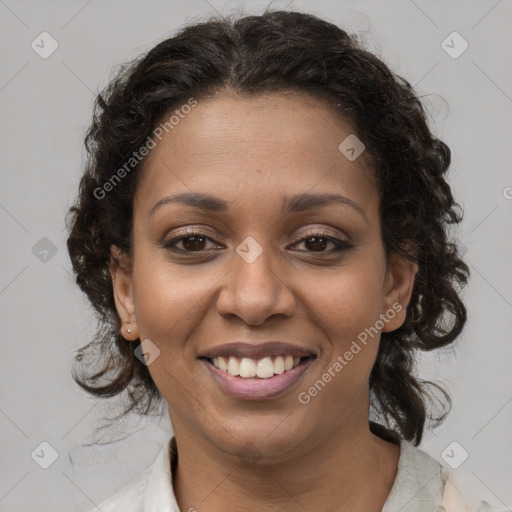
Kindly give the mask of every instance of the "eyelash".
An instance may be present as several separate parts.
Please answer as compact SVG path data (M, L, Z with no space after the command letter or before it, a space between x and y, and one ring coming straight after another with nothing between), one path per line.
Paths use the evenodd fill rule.
M327 235L321 231L320 231L309 228L306 231L305 236L294 244L293 245L304 242L314 237L318 237L326 240L334 244L335 248L329 251L318 251L319 254L327 254L350 250L354 245L348 241ZM220 243L200 231L195 231L187 229L184 233L163 242L163 248L167 249L174 252L190 255L196 253L201 253L207 250L195 251L188 251L184 249L180 249L176 247L177 244L185 239L195 236L201 237L216 243ZM315 251L301 251L314 254L317 252Z

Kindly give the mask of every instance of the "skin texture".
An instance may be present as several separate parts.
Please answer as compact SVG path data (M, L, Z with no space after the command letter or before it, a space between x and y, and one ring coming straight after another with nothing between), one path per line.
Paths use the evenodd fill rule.
M202 101L153 149L147 159L134 199L133 257L110 262L116 302L126 340L150 339L161 352L148 369L167 402L178 447L179 461L173 484L181 510L217 511L381 510L396 476L399 448L369 432L369 375L378 351L378 334L306 406L298 402L297 394L308 389L348 350L357 336L398 303L402 308L381 330L390 331L402 326L418 266L393 254L387 267L380 233L379 196L362 156L351 163L337 148L353 130L323 103L302 93L278 93L243 97L226 94ZM241 339L282 341L313 349L319 356L297 383L283 395L272 400L245 401L226 396L197 357L208 348ZM280 213L284 198L302 193L334 193L346 196L363 208L364 216L349 205L333 204L286 216ZM209 193L230 203L228 212L204 212L180 203L168 203L149 215L151 209L162 197L183 192ZM164 241L183 233L186 227L212 239L186 244L190 255L179 255L163 246ZM264 251L253 263L246 263L235 250L248 235L254 238ZM353 248L335 253L333 242L313 244L310 235L317 232L353 243Z

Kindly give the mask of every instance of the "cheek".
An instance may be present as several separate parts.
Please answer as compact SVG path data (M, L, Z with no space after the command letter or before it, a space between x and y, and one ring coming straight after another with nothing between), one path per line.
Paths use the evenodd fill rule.
M329 275L315 279L315 285L304 288L304 299L308 309L312 310L318 326L322 328L332 342L341 348L366 328L374 324L379 317L382 305L382 296L380 278L380 274L377 268L369 262L365 265L347 267Z
M380 335L369 336L367 329L374 325L380 314L380 298L374 279L369 278L369 272L360 274L340 275L338 279L319 280L315 293L311 294L310 309L315 308L314 315L316 327L329 342L322 344L322 350L317 371L308 378L301 387L298 397L299 403L311 406L309 417L314 419L320 415L332 418L328 423L333 425L351 411L357 410L356 404L366 400L369 377L377 355Z
M348 265L334 274L315 281L315 287L309 289L307 306L311 311L317 328L329 342L323 345L319 371L312 381L305 384L305 390L316 391L310 387L319 386L316 379L324 379L329 382L321 392L322 398L316 402L316 407L321 407L321 403L329 402L335 412L341 414L343 410L366 390L368 379L377 355L380 335L371 329L379 318L382 305L381 268L376 260L360 258L361 264Z
M208 293L213 291L216 284L222 276L213 266L209 271L198 272L197 268L193 265L176 265L166 261L160 256L140 251L134 267L134 285L135 307L138 327L141 335L147 338L163 341L168 345L173 340L181 340L180 334L189 333L191 326L199 324L204 312L203 308L208 298Z
M202 321L206 313L204 307L208 298L208 291L213 289L216 279L207 272L199 273L191 266L177 266L148 251L141 249L135 261L133 281L136 317L140 339L150 339L159 350L159 355L148 367L151 376L167 403L182 411L184 415L192 414L189 397L194 376L190 369L190 363L195 357L188 341Z

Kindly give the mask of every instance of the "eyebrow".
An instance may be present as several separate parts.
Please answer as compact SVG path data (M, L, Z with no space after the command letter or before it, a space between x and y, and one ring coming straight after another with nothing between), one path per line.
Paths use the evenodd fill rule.
M364 210L356 203L352 200L342 195L322 193L316 194L303 193L294 196L285 198L283 205L281 214L283 215L302 212L331 204L341 204L350 206L361 214L368 223L368 219ZM172 203L178 203L193 207L204 211L215 212L227 212L229 209L229 203L224 200L208 194L200 193L182 193L165 197L159 200L151 209L148 215L149 217L153 216L158 209L164 205Z
M335 203L336 204L341 204L350 206L362 215L367 222L369 221L363 208L352 200L342 195L336 194L321 193L317 194L302 193L298 195L285 199L282 212L284 214L301 212Z

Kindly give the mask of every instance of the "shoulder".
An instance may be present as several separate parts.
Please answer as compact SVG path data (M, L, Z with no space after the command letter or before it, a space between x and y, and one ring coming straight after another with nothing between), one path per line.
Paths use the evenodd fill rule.
M117 491L107 499L100 504L93 510L95 511L99 509L103 512L116 512L122 510L125 512L143 512L143 508L144 498L151 470L151 467L144 470L127 484ZM94 512L92 510L88 512Z
M177 455L174 435L164 443L153 464L144 470L127 484L89 512L96 512L98 508L102 512L156 512L162 510L171 512L179 510L173 492L171 467L175 467Z
M408 441L400 439L400 454L397 471L394 483L382 512L425 512L429 511L438 512L440 506L444 485L442 467L436 460L422 450L414 446Z
M506 512L510 510L510 508L500 507L494 506L485 501L482 501L473 496L463 496L457 488L449 472L445 469L442 470L445 478L445 483L442 500L443 506L442 512Z
M451 477L451 473L436 460L424 451L401 438L400 443L400 454L396 478L382 512L504 512L505 509L496 508L484 501L480 501L473 497L463 496L458 490Z

